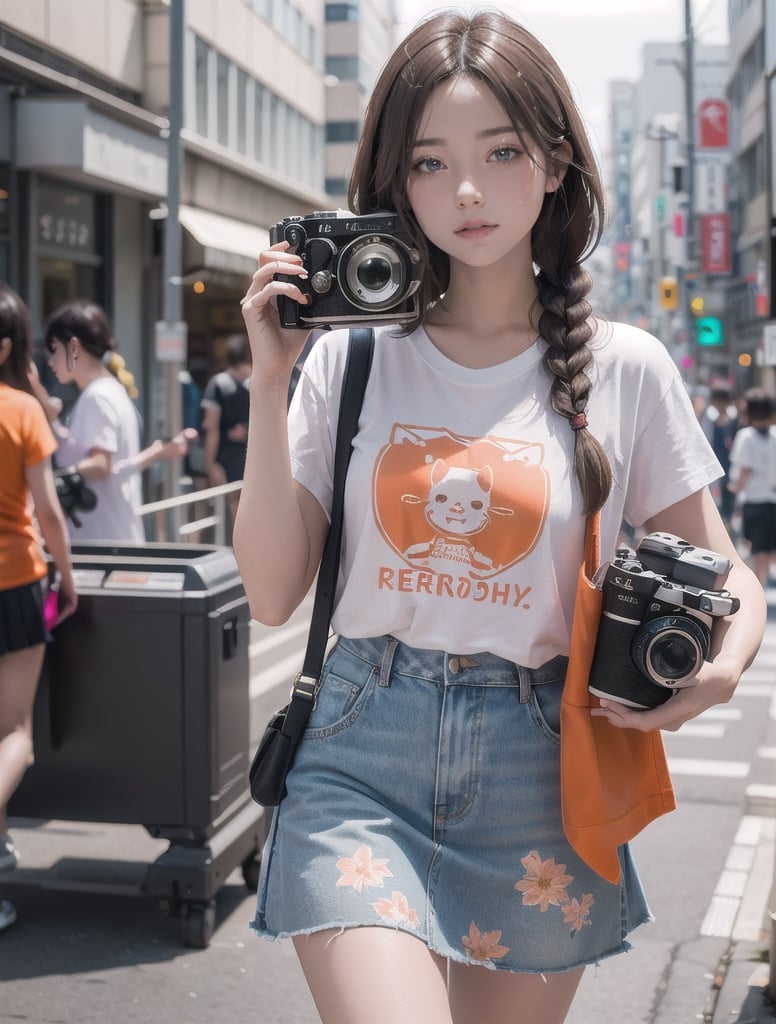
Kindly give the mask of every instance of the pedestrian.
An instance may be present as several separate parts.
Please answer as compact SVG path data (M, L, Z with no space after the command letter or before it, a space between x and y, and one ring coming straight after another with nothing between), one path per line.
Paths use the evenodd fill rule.
M35 379L36 391L48 414L59 443L56 459L58 466L78 472L98 499L93 510L79 512L79 523L68 521L72 541L110 540L138 543L145 542L145 535L138 509L142 502L140 472L158 461L185 456L189 440L196 436L196 431L183 431L173 439L156 440L146 448L140 449L141 421L133 400L138 396L134 378L116 348L107 315L99 305L91 301L77 300L66 303L53 312L45 327L45 345L49 352L49 364L60 383L74 383L80 392L66 425L60 421L58 402L47 394L39 380Z
M348 197L356 214L395 210L423 266L418 315L403 327L380 326L348 477L341 568L333 618L337 642L328 657L307 729L271 823L263 860L255 930L266 937L292 937L321 1018L327 1024L530 1022L564 1021L585 966L628 948L627 934L650 916L628 846L621 848L622 879L613 885L586 866L566 840L560 812L559 713L587 512L602 509L602 555L612 560L622 518L718 551L733 561L728 583L742 607L715 631L712 659L697 672L697 682L652 711L637 711L605 700L598 713L623 729L673 729L730 696L760 642L765 619L764 595L727 535L707 486L720 474L672 360L657 339L634 327L593 319L587 298L592 282L580 263L596 245L604 222L601 184L581 116L558 64L535 37L504 14L489 10L471 16L443 11L424 21L401 43L377 80L360 139ZM332 456L348 333L336 329L318 340L306 361L286 420L286 386L306 333L280 328L276 305L279 295L306 304L303 261L282 242L263 252L242 306L253 354L248 455L234 542L253 617L268 624L282 624L306 595L318 567L330 512Z
M717 504L726 526L730 532L735 502L735 496L728 486L730 479L730 456L734 438L739 426L736 406L730 388L723 385L712 387L709 397L709 402L701 417L701 426L723 470L723 475L717 487Z
M15 869L19 857L8 831L7 806L33 756L32 709L43 661L46 633L44 618L44 586L50 572L40 542L41 533L59 578L53 626L74 612L77 604L64 517L56 493L50 458L57 444L27 377L32 357L28 313L20 297L7 284L0 282L0 495L0 873ZM12 903L0 899L0 930L12 924L16 915Z
M771 563L776 553L776 427L774 423L774 398L762 388L751 388L745 394L745 412L748 425L740 429L736 435L731 450L731 482L727 485L733 495L738 495L742 503L742 531L744 540L748 543L755 573L764 588L768 585Z
M214 487L242 480L245 466L250 401L248 387L252 366L250 345L246 334L233 334L226 341L227 369L216 374L207 381L202 399L205 465L209 486ZM239 491L228 494L228 502L233 523L239 501Z

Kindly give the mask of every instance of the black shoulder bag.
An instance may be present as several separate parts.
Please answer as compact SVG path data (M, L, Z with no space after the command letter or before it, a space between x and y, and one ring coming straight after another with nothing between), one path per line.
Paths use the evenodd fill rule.
M345 480L372 358L374 333L372 329L360 328L350 330L348 353L343 382L335 447L331 520L319 571L307 647L302 670L294 680L290 702L270 719L254 756L249 772L250 791L254 801L266 807L277 806L286 795L285 780L306 727L317 693L328 636L338 575L343 521Z

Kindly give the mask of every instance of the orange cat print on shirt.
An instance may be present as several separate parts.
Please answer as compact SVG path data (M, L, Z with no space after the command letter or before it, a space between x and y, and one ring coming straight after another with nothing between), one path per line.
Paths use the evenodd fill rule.
M377 524L385 540L408 565L438 572L460 571L478 579L496 575L525 557L536 546L545 522L549 503L549 477L543 466L543 445L495 437L467 438L441 428L394 425L389 443L379 453L373 477L373 501Z

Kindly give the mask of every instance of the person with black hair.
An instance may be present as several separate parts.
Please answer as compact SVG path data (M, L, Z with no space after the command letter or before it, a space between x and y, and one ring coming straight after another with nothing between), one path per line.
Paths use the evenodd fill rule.
M59 467L77 473L93 492L96 501L91 509L79 511L78 522L68 521L72 540L110 540L140 543L145 542L145 533L138 510L142 502L140 472L156 462L185 456L189 441L196 436L196 430L185 430L172 439L155 441L143 450L140 445L141 429L139 413L133 401L138 394L134 379L117 349L105 311L94 302L78 300L65 303L52 313L45 327L45 343L49 353L49 365L60 383L74 383L80 392L66 425L60 421L58 403L48 395L39 380L35 381L36 392L48 414L59 443L56 460Z
M43 661L47 630L75 612L77 601L65 522L57 495L50 461L57 444L30 383L31 349L28 312L21 298L7 285L0 282L0 491L0 873L14 869L19 855L8 832L7 804L33 758L32 710ZM51 592L51 619L47 625L44 609L50 567L58 577L57 589ZM16 915L11 902L0 899L0 930L13 923ZM45 560L39 534L45 542L52 565Z

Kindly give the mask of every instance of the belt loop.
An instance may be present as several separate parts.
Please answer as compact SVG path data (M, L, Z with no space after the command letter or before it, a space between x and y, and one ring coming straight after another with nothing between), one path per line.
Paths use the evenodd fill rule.
M532 674L530 669L520 665L516 665L519 682L520 704L528 703L530 699L532 684Z
M390 676L394 655L400 642L395 637L390 636L387 643L381 660L379 674L379 681L378 685L382 687L390 687Z

